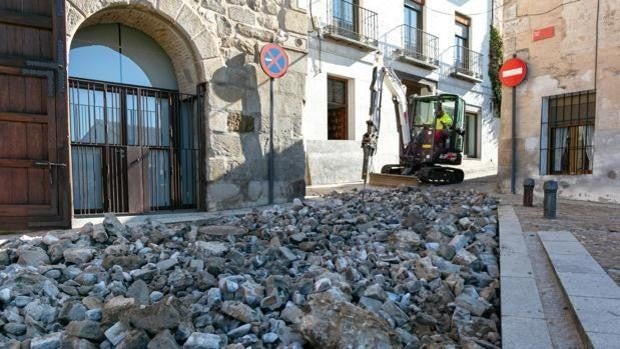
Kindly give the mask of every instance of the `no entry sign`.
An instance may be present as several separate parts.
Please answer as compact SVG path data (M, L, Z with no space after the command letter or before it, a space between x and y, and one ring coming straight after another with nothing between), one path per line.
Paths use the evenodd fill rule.
M527 67L525 62L517 58L511 58L505 62L502 66L499 71L499 78L503 85L511 87L515 87L523 81L526 75L527 71Z
M260 56L260 63L263 70L267 75L273 78L278 78L283 76L287 72L289 63L289 59L284 49L280 46L276 44L267 44L261 49Z

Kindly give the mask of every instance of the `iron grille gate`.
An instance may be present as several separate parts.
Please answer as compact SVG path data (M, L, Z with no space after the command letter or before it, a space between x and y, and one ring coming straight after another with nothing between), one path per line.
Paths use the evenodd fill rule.
M76 79L70 79L70 123L74 211L76 215L98 214L103 212L126 213L140 213L159 210L184 209L197 209L198 193L197 185L199 148L197 133L199 129L198 108L199 102L197 97L172 91Z

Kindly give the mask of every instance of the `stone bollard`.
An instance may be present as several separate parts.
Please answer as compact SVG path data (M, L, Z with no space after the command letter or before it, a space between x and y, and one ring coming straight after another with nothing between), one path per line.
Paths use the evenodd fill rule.
M558 184L555 180L544 181L544 218L556 218L556 212L557 196Z
M523 183L524 190L523 195L523 206L530 207L534 206L533 205L533 194L535 183L534 179L530 178L526 178Z

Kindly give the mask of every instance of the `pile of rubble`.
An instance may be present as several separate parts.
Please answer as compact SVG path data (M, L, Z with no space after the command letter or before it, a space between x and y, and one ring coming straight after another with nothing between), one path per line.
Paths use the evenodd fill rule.
M444 191L433 189L401 188L396 190L335 193L320 199L255 212L245 215L169 226L153 221L129 228L109 214L102 225L88 224L78 231L52 231L42 237L9 240L0 247L0 343L11 348L51 348L344 348L493 348L500 347L496 200L474 191Z

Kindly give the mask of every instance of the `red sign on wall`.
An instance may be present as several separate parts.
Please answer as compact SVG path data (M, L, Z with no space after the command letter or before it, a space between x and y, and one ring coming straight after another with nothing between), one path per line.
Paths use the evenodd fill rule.
M527 71L527 66L525 62L517 58L511 58L505 62L502 66L499 71L499 78L503 85L507 86L512 87L516 86L523 81L526 75Z
M547 27L534 30L533 35L533 41L536 41L550 38L554 37L554 26L549 26Z

